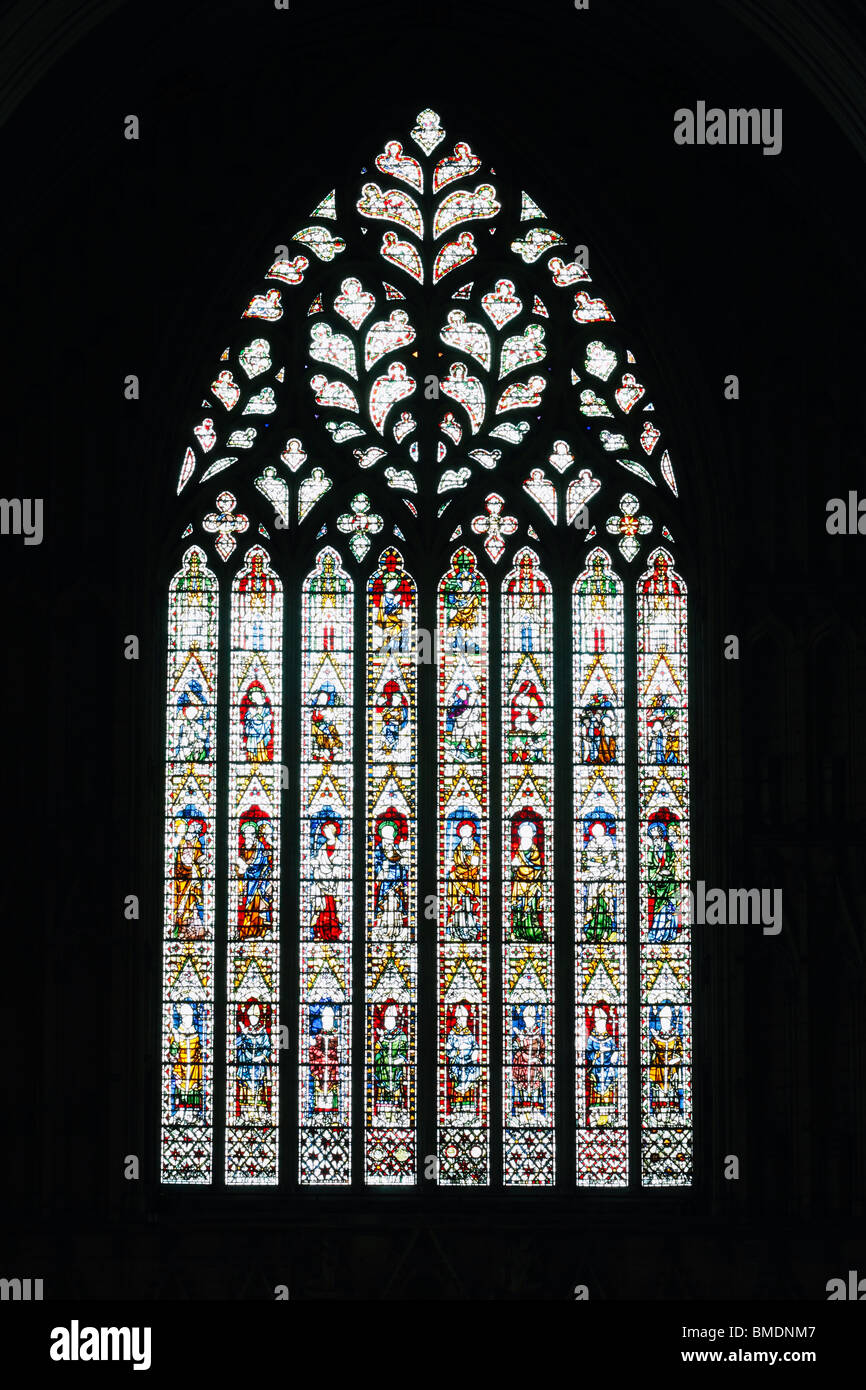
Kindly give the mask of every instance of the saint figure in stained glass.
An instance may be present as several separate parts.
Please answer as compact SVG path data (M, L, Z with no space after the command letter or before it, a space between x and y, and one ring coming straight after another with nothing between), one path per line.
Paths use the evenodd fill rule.
M480 926L479 913L480 904L479 885L481 853L477 837L476 820L465 818L458 821L456 827L457 841L453 849L448 873L446 933L451 940L473 941L477 939Z
M534 1004L528 1004L514 1010L513 1022L514 1032L512 1059L513 1091L513 1115L519 1117L522 1112L535 1110L543 1111L545 1103L545 1039L539 1016L543 1019L544 1009Z
M598 1005L592 1011L592 1026L587 1038L585 1052L588 1074L588 1092L587 1099L590 1126L597 1127L606 1125L612 1117L614 1110L614 1091L619 1054L616 1041L611 1032L608 1006Z
M187 808L186 815L175 822L174 880L174 915L175 937L184 940L200 940L205 934L204 919L202 861L204 853L203 838L206 832L206 822L195 814L195 808Z
M650 940L656 942L672 941L676 939L678 926L679 874L676 847L676 821L660 817L650 822L647 828L648 847L647 874L649 926L648 935Z
M174 1009L174 1025L171 1034L168 1050L171 1066L171 1099L173 1112L195 1112L203 1110L203 1053L201 1032L197 1006L191 1001L183 1001Z
M338 840L342 830L341 823L330 815L315 825L316 848L312 860L311 870L314 887L312 899L314 915L312 926L313 939L332 941L340 938L342 930L340 889L345 876L342 848Z
M406 819L394 812L381 818L376 826L376 850L374 859L376 883L374 903L374 923L383 940L397 941L403 939L407 931L407 886L408 868L403 846L406 838Z
M340 1050L338 1033L335 1027L336 1015L334 1007L328 1004L311 1009L312 1041L309 1048L309 1061L312 1084L312 1110L317 1115L335 1115L339 1108Z
M616 930L617 901L615 884L619 874L618 856L614 837L617 824L600 809L597 818L589 820L584 836L585 843L581 856L581 868L584 879L584 932L587 942L601 942L607 940Z
M511 884L511 932L513 941L540 941L544 939L542 895L543 867L543 850L539 842L541 831L539 819L531 814L517 817L512 827Z
M251 762L270 762L273 758L273 714L270 701L264 688L259 681L251 681L245 692L240 707L243 744L247 759Z
M400 1017L401 1012L395 1004L391 1003L384 1010L383 1019L376 1042L374 1070L377 1108L403 1110L406 1106L406 1066L408 1055L408 1038Z
M481 1054L472 1024L470 1008L466 1003L459 1003L453 1011L453 1021L446 1037L445 1050L447 1060L450 1109L452 1113L471 1112L475 1110L477 1085L481 1072L479 1065Z
M271 847L266 837L266 819L261 815L252 814L239 825L240 840L237 863L237 872L240 883L238 914L239 938L244 939L264 936L271 926L272 894L272 856Z
M683 1107L682 1076L683 1045L677 1011L667 1003L656 1010L650 1010L649 1033L651 1049L649 1075L652 1112L681 1111Z

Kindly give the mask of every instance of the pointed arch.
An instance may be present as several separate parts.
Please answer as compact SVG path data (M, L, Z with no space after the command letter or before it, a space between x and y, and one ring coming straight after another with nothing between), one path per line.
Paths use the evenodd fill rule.
M165 1181L211 1181L213 1076L225 1081L225 1180L231 1184L277 1183L280 1035L279 878L299 872L298 1161L299 1185L409 1185L419 1181L418 1135L435 1124L439 1184L625 1186L639 1180L628 1154L640 1076L644 1183L689 1182L686 1111L663 1126L657 1093L661 987L689 989L677 941L658 941L656 842L664 829L668 864L674 848L645 734L657 694L646 643L669 665L661 613L625 576L651 544L673 575L671 519L681 487L652 396L614 312L566 237L526 191L516 192L432 110L423 110L402 140L384 139L361 179L336 183L274 256L212 368L181 455L177 493L188 578L208 576L207 653L196 636L197 684L210 700L208 757L198 770L167 754L163 1052ZM557 973L553 928L571 914L574 871L574 1048L554 1056ZM204 709L181 690L184 632L169 643L169 721L186 721L185 755L202 736ZM576 1170L564 1168L555 1112L573 1086L577 1101ZM218 570L235 577L224 590L227 693L217 721ZM178 1056L201 1058L202 1085L180 1107L174 1068ZM271 587L266 626L241 596L256 564ZM282 689L300 677L297 738L282 739ZM663 982L645 983L628 1020L627 981L634 952ZM435 971L419 975L419 928L436 914ZM297 815L279 828L282 763L298 781ZM180 900L209 926L181 946ZM214 912L227 921L226 961L213 959ZM437 1048L427 1076L418 1037L429 1027ZM228 852L228 877L215 882L214 837ZM223 991L228 1007L225 1045L211 1015ZM686 689L684 597L676 679ZM502 1095L502 1134L491 1135L491 1095ZM490 703L490 668L500 661L499 697ZM247 723L261 734L253 759L243 733ZM501 967L502 995L491 1007L490 983ZM640 863L628 864L629 837L641 842ZM491 885L503 922L491 932ZM687 884L687 858L679 860L678 890ZM191 858L190 891L177 888ZM688 797L682 768L674 795ZM490 1168L501 1138L502 1170Z

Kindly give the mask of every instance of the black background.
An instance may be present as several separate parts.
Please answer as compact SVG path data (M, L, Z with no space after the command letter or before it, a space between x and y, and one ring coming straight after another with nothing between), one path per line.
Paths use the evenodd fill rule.
M579 1282L600 1299L824 1299L826 1280L866 1266L863 1189L866 1176L863 850L866 753L860 710L864 685L863 536L827 536L826 501L863 487L862 41L853 7L824 3L602 3L385 5L193 3L178 7L116 3L11 7L1 23L4 321L1 495L45 498L44 544L0 536L3 599L5 1156L2 1275L44 1277L50 1298L262 1298L283 1282L295 1298L569 1298ZM783 889L784 931L712 926L695 930L696 1185L687 1192L463 1194L422 1188L413 1194L164 1192L156 1183L155 1030L159 978L162 635L165 559L178 537L176 470L207 372L262 266L333 183L333 172L358 167L429 104L449 130L513 169L554 222L592 250L594 287L617 306L666 427L682 490L676 535L689 537L692 634L693 876L712 884ZM783 151L674 144L673 111L697 103L783 108ZM124 921L123 897L141 894L142 920ZM123 1179L126 1154L141 1155L142 1181ZM141 636L141 661L122 659L127 633ZM125 374L140 375L141 401L123 399ZM740 661L723 659L725 635L740 636ZM141 118L139 142L122 137L127 113ZM740 1156L740 1180L723 1178L728 1154ZM727 374L739 376L740 400L723 398Z

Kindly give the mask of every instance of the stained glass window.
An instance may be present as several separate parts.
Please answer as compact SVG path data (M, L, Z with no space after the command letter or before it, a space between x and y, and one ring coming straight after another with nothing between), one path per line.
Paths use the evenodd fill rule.
M174 458L180 542L169 583L161 1083L163 1182L318 1187L612 1188L691 1182L691 1030L686 588L672 558L681 478L644 377L609 305L557 219L428 108L398 131L382 131L352 189L324 175L317 205L296 210L285 245L238 306L233 334L218 343ZM279 1062L297 1069L298 1093L278 1086ZM290 949L280 954L279 912L289 912Z

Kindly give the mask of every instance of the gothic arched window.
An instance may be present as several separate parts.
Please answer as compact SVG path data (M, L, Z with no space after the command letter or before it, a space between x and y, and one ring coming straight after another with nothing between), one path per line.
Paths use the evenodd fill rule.
M691 1071L686 594L665 520L677 492L674 469L634 355L591 276L584 247L572 248L539 207L425 110L403 140L390 139L356 180L327 193L265 272L208 380L178 475L180 551L169 591L161 1172L166 1183L276 1184L287 1163L302 1185L580 1185L588 1188L691 1183Z

